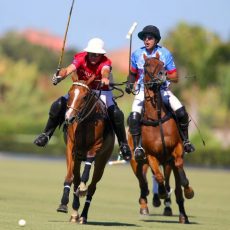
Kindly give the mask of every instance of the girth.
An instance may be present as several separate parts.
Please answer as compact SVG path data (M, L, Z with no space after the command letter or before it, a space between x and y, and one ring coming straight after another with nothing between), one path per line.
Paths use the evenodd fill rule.
M171 118L173 117L171 113L169 111L166 115L165 113L165 116L160 119L156 120L152 119L149 118L148 120L142 119L141 120L141 124L147 126L151 126L155 127L159 126L160 123L163 123L167 121Z

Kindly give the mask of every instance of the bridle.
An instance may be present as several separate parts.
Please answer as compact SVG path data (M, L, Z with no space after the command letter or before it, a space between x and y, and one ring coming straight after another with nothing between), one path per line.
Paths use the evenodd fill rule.
M100 100L100 92L99 95L98 95L90 90L90 88L85 84L81 82L73 82L73 85L77 85L86 88L90 93L91 94L87 95L85 103L80 107L82 108L75 108L71 106L67 105L67 108L70 108L76 112L76 114L74 117L74 122L75 120L78 124L84 121L93 111L97 105L97 101ZM90 110L89 107L89 106L91 106ZM92 106L92 102L94 102L93 104Z
M154 70L150 72L147 68L147 67L151 65L150 64L148 60L145 61L144 68L144 73L148 75L151 80L152 81L150 81L144 84L149 88L151 88L155 86L156 88L156 86L161 84L162 82L162 76L164 73L163 66L162 62L158 59L154 57L152 57L153 59L158 60L158 62L154 68Z

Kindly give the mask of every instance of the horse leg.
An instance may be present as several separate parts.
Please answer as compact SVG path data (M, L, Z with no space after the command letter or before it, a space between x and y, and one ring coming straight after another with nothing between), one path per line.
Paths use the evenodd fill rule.
M159 163L157 159L153 156L149 154L146 154L148 159L149 164L153 172L158 183L158 192L160 199L165 199L167 197L167 193L164 183L164 177L160 170Z
M79 186L77 190L77 192L78 196L82 197L86 196L88 188L86 184L88 182L90 174L90 171L93 161L94 163L95 157L87 157L86 162L85 160L85 165L84 170L82 174L81 181Z
M147 197L149 194L148 184L147 179L147 171L149 166L146 164L141 163L143 162L138 162L137 165L136 172L136 176L139 182L140 192L139 205L140 203L140 214L144 216L150 215L149 214L149 213Z
M67 173L64 183L64 187L62 196L61 201L61 203L57 209L57 213L58 212L68 213L68 206L67 206L69 202L69 195L72 182L73 178L73 170L74 164L72 152L72 145L69 147L67 147L66 154Z
M80 176L81 162L80 160L75 160L74 169L74 176L73 180L74 188L73 199L72 208L73 210L70 218L70 222L75 223L79 221L79 215L78 211L80 206L80 200L78 195L77 192L76 192L81 180Z
M181 181L179 173L176 167L173 168L173 169L175 181L175 191L176 201L179 208L179 223L188 224L189 222L188 217L185 211L184 205L184 201L183 194L181 186Z
M192 187L189 186L189 181L186 176L185 172L183 168L179 168L178 170L181 181L181 183L184 188L184 194L187 199L192 199L194 196L194 189L193 191Z
M73 195L73 201L72 206L73 210L70 218L70 222L75 223L79 221L79 215L78 211L80 206L80 200L79 196L75 193Z
M143 215L149 215L149 212L147 202L147 197L149 193L147 178L146 176L147 174L148 166L149 168L148 164L141 161L137 163L137 162L135 159L133 149L134 149L133 144L133 142L131 134L129 132L128 137L128 142L131 150L132 156L130 163L132 169L135 175L138 180L139 184L140 192L139 202L140 206L140 214Z
M161 201L158 194L158 181L157 183L156 179L154 175L152 175L152 193L153 191L152 205L155 207L160 207L161 205Z
M79 223L81 224L85 224L87 223L88 213L92 198L96 190L96 185L100 180L102 177L104 170L106 164L108 159L104 157L101 157L103 154L100 155L99 154L95 161L94 169L91 182L88 187L88 189L86 199L81 215L79 219Z
M181 183L181 184L184 188L184 194L187 199L190 199L194 197L194 192L192 188L192 187L189 186L189 181L186 176L183 166L183 158L181 156L177 156L175 159L175 166L177 167Z
M170 182L171 168L170 164L165 164L167 165L164 165L165 184L166 189L167 193L167 196L164 201L164 205L165 205L163 213L164 216L172 216L173 214L172 215L171 200L171 195L172 191L169 183Z

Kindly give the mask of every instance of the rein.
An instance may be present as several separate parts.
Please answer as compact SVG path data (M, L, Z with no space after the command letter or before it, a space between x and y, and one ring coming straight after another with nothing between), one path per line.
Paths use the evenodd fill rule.
M82 109L71 108L77 112L76 118L75 119L78 123L79 124L88 118L91 114L97 105L97 103L100 99L100 93L99 93L98 97L96 93L92 93L92 92L88 86L88 85L85 84L81 82L73 82L73 85L76 85L84 87L90 92L90 94L87 101L85 103ZM93 100L95 100L95 103L93 103L93 107L92 105L89 111L87 111L90 105L92 104ZM66 107L70 108L69 106Z
M142 119L141 122L143 125L156 127L159 126L160 128L160 133L162 142L163 150L163 155L166 156L167 154L167 150L165 140L164 138L163 123L167 121L172 117L171 113L167 112L162 119L162 99L160 89L160 87L162 83L162 68L159 67L163 66L158 62L152 72L148 71L147 66L150 66L151 64L145 62L144 67L145 77L146 79L146 74L150 79L150 81L144 83L145 88L149 98L150 98L150 102L153 108L156 108L157 116L157 120L147 118L147 120ZM151 90L155 93L152 97L149 92ZM147 58L146 61L148 60Z

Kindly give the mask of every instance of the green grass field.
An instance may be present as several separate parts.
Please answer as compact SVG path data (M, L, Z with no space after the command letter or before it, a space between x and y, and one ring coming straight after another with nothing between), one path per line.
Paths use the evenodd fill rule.
M193 229L200 230L225 230L230 229L230 204L229 200L230 190L230 171L188 168L187 173L191 184L195 191L195 197L191 200L185 200L185 207L191 224L187 225L178 224L178 209L175 203L175 198L173 193L172 199L173 217L168 217L162 216L163 207L155 208L151 206L152 193L149 197L149 202L150 216L144 218L140 217L138 204L139 192L137 181L128 165L107 166L105 170L104 176L99 183L90 208L87 225L82 225L69 223L70 212L68 214L58 213L56 211L60 201L65 173L65 160L55 160L23 159L0 158L0 230L13 230L17 229L38 230L59 230L82 229L135 229L144 230L148 229L167 230ZM18 219L26 219L27 225L23 227L18 226ZM82 198L81 207L83 206L84 198ZM71 209L71 205L69 205L69 212ZM172 179L172 187L174 183Z

